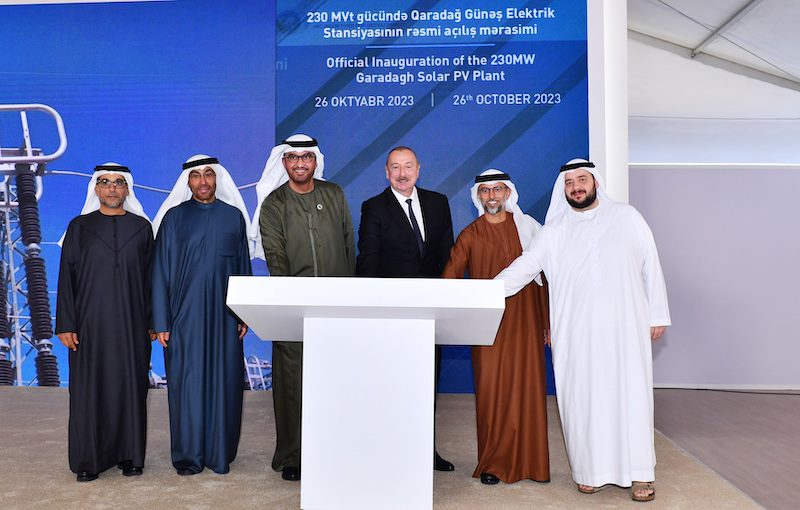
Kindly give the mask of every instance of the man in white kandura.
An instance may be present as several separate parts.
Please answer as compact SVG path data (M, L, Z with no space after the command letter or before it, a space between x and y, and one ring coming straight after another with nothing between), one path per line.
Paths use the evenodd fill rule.
M496 277L504 281L507 296L515 294L543 270L549 282L550 319L554 371L560 415L572 474L580 492L593 494L609 484L631 488L631 497L637 501L650 501L655 497L654 480L655 454L654 443L651 341L659 338L670 323L665 284L652 233L641 215L631 206L613 201L607 196L593 163L578 158L564 165L554 187L545 223L534 244Z

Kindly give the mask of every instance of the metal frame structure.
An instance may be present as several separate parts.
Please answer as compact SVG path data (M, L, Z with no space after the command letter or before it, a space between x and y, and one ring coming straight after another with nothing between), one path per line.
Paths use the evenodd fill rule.
M272 363L268 360L263 360L255 355L244 355L245 364L246 384L246 388L255 391L261 390L262 391L270 390L272 387Z
M49 300L44 273L44 263L40 256L41 250L38 239L31 242L31 236L26 226L33 214L36 229L38 229L38 210L36 204L41 196L43 188L42 178L46 163L55 160L65 152L67 143L63 120L56 110L43 104L13 104L0 106L0 112L19 112L23 138L21 147L10 149L0 147L0 175L4 176L0 189L0 244L4 249L0 250L0 276L6 285L0 291L6 299L0 314L0 373L7 371L10 363L15 369L14 383L23 385L23 364L36 352L36 380L41 385L59 385L57 362L52 352L52 325L43 323L50 323ZM53 153L45 154L31 144L27 113L32 111L40 111L48 114L54 119L59 139L59 146ZM46 301L46 311L32 309L32 292L36 291L38 303ZM37 281L37 290L29 279L33 261L40 268L35 277ZM21 190L18 185L24 182L26 190ZM44 281L44 298L41 292Z

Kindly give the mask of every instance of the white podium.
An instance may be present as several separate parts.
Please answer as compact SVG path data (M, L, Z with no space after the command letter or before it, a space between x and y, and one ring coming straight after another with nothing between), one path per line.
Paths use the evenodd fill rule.
M503 284L499 281L481 280L266 277L230 277L227 304L262 340L304 341L303 383L301 508L305 510L328 509L431 509L433 505L434 344L471 345L492 345L504 310Z

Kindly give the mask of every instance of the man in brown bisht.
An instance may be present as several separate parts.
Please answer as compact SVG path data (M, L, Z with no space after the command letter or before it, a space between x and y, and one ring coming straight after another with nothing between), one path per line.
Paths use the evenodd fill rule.
M530 284L514 296L506 299L506 309L493 345L472 347L472 357L475 383L478 448L478 463L472 477L480 477L482 484L511 483L526 479L547 483L550 477L547 435L546 394L544 359L544 345L548 338L548 297L540 275L535 279L539 285ZM508 174L490 168L477 177L471 191L473 202L481 215L462 231L452 249L450 259L443 273L445 278L464 278L465 274L472 278L491 279L533 243L541 226L531 217L522 213L517 203L518 193Z

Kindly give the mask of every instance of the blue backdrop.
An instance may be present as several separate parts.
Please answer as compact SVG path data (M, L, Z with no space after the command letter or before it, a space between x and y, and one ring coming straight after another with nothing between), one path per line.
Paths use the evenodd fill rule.
M361 202L386 187L383 164L388 149L401 143L416 148L422 167L419 185L449 195L456 234L477 216L468 194L474 176L492 166L510 173L520 191L520 207L542 222L558 167L569 158L588 154L588 135L585 1L382 1L379 8L359 1L241 1L179 0L171 2L14 6L1 7L0 47L4 50L0 103L46 103L63 115L69 141L68 151L48 169L90 172L94 165L112 160L132 167L137 183L170 190L184 160L198 152L217 156L242 187L257 181L273 143L297 131L316 136L326 157L325 177L343 186L357 227ZM57 241L70 219L79 213L86 193L86 177L47 175L41 205L44 239ZM473 390L469 348L447 348L440 390L461 392ZM44 116L32 116L33 144L51 150L57 145L53 128ZM0 116L0 145L17 147L21 140L17 120ZM49 243L44 248L50 288L55 289L60 249ZM137 189L137 196L152 217L166 196L162 193ZM269 345L249 335L244 352L269 358ZM374 57L380 62L407 62L407 67L355 66ZM253 187L241 190L250 211L256 207ZM66 353L59 343L61 379L67 381ZM164 374L160 349L154 349L154 371ZM408 57L439 59L431 65L413 65ZM371 98L382 97L383 106L362 105ZM254 262L256 274L266 274L264 262ZM30 362L25 379L35 376Z

